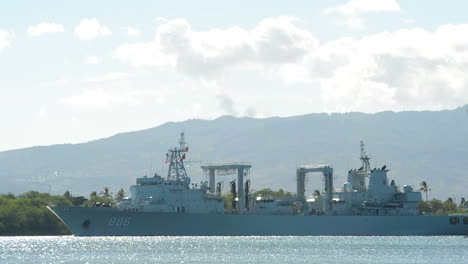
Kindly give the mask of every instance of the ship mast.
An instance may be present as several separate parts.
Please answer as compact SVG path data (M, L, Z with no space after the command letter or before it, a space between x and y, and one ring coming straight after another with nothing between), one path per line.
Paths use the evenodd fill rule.
M183 161L186 159L186 154L188 151L188 146L186 146L184 132L182 132L179 139L179 147L175 147L171 149L169 149L166 155L166 163L170 162L167 178L168 181L180 181L185 182L187 175Z
M365 146L363 141L361 140L360 144L361 150L361 155L360 157L362 165L362 170L367 171L365 172L370 172L370 156L367 155L365 151Z

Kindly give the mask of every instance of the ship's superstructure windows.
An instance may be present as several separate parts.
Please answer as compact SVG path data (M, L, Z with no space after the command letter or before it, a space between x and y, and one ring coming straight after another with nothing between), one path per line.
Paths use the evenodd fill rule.
M463 220L463 224L467 225L468 223L468 217L464 217Z
M459 224L459 219L456 217L453 217L449 218L450 225L451 224L456 225L454 224Z

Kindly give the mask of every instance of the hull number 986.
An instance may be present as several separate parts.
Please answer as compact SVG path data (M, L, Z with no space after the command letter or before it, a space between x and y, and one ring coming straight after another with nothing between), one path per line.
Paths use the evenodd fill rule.
M131 218L127 217L111 217L108 223L109 226L129 226L131 222Z

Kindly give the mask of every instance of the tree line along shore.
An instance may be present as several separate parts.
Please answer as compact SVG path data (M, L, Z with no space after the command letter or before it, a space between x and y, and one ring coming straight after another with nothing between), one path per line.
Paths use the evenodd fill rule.
M52 205L77 206L92 206L98 204L111 206L124 198L125 194L122 188L114 196L106 186L100 193L92 192L88 198L81 196L74 196L68 191L61 195L54 195L33 191L26 192L20 195L8 194L0 195L0 236L46 235L70 235L71 233L63 223L52 213L45 206ZM460 213L464 214L468 214L468 202L462 197L458 203L454 198L449 198L444 201L437 199L428 200L426 195L426 200L420 203L419 207L422 214L443 215ZM272 197L282 198L285 197L293 197L292 193L282 190L274 191L268 188L253 192L253 196ZM231 196L228 194L223 196L225 203L225 210L231 210ZM420 189L426 193L430 190L426 185L424 190L424 186ZM320 196L320 192L316 190L313 195Z

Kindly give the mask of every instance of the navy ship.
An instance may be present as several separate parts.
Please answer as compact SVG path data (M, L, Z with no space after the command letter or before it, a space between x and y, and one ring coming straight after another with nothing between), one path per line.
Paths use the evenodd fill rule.
M201 167L209 179L198 184L192 182L185 169L184 162L189 150L182 132L177 147L169 149L166 155L169 166L166 178L156 174L152 177L136 178L136 184L130 187L130 197L126 197L113 207L105 207L98 205L90 207L68 206L53 206L49 208L70 230L76 236L268 236L298 236L321 235L346 236L405 236L468 235L468 216L434 216L421 214L417 204L422 201L421 193L406 185L401 189L393 182L388 182L386 167L370 169L370 158L365 152L363 143L361 140L361 168L348 171L347 182L339 189L334 188L333 166L327 165L303 165L298 167L296 172L297 192L295 196L287 198L263 197L254 197L250 192L250 180L246 180L252 165L245 163L206 164ZM324 190L310 197L305 196L306 179L312 172L321 176L324 182ZM216 182L216 177L231 174L238 178L229 183L232 210L226 211L221 195L224 185L222 181Z

